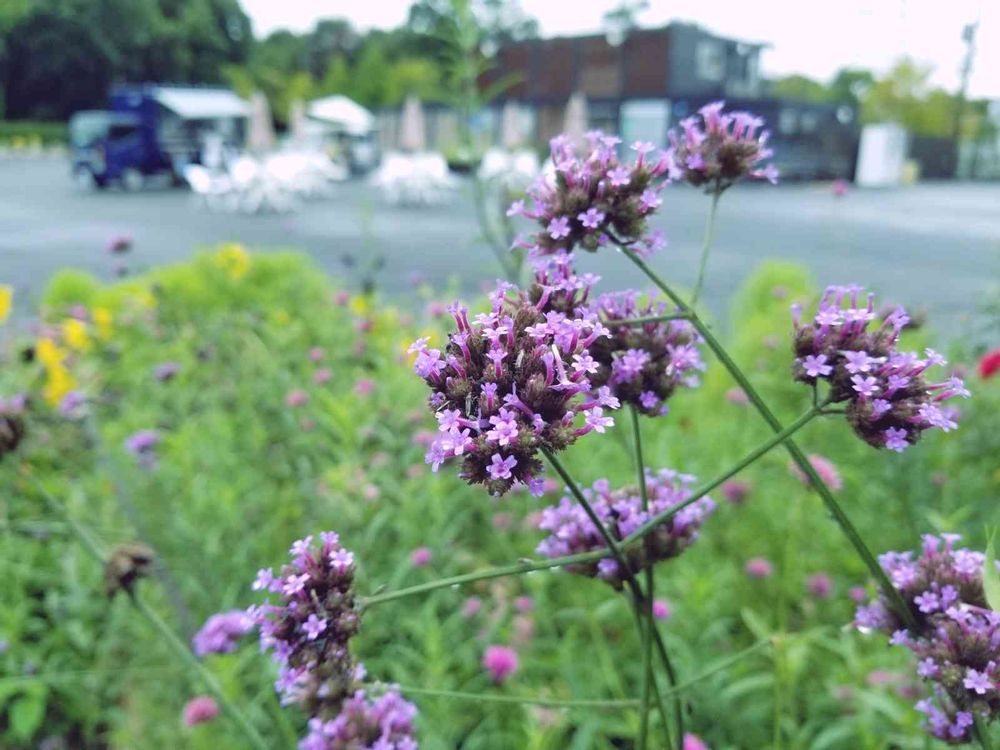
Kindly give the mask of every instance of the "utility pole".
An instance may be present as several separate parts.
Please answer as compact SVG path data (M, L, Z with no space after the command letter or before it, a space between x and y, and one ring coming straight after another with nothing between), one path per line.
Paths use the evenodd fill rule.
M956 99L952 136L954 167L954 176L958 178L960 143L962 122L965 109L967 89L973 66L975 51L975 38L979 24L978 20L964 26L962 33L962 39L966 46L966 51L961 70L960 86Z

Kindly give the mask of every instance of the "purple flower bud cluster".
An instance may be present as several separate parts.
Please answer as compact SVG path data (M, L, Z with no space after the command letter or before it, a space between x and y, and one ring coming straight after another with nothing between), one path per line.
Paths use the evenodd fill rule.
M925 535L921 555L915 560L910 552L890 552L880 557L880 564L909 606L920 628L917 633L910 632L883 595L857 609L855 624L862 629L877 629L891 635L890 644L905 646L917 657L917 674L932 685L933 699L918 702L916 708L927 716L927 728L934 736L951 743L970 742L974 712L989 721L1000 715L1000 614L988 608L983 587L983 568L986 557L981 553L955 547L958 534Z
M692 324L685 320L654 321L638 325L628 325L623 322L636 318L663 315L673 310L664 302L639 305L640 294L635 290L601 295L596 305L596 312L609 329L611 336L597 340L591 348L591 354L598 363L598 368L590 378L595 387L608 386L618 400L633 404L644 414L655 416L666 412L665 402L678 387L696 387L700 382L696 373L705 369L698 347L701 339Z
M156 468L157 460L156 449L161 441L160 433L152 429L146 429L137 432L129 436L124 443L126 450L136 458L139 465L148 469Z
M341 711L336 718L325 721L319 718L312 718L309 723L309 732L299 745L300 750L417 750L418 745L413 736L413 722L417 712L416 707L402 698L397 690L391 689L374 699L366 694L365 690L360 689L344 702Z
M771 157L773 152L766 146L770 132L761 129L764 120L748 112L723 112L724 102L714 102L699 109L700 118L693 116L680 121L681 132L671 131L669 135L671 146L667 153L670 161L669 173L670 179L681 179L696 187L705 187L708 192L719 193L743 179L765 179L775 185L779 170L772 164L760 166L761 162Z
M435 471L448 459L462 458L461 476L471 484L484 484L490 493L499 496L521 483L537 495L542 493L540 450L560 451L591 431L602 432L614 422L605 412L620 405L608 388L593 389L590 377L598 366L588 349L608 332L592 312L572 311L581 297L577 297L576 281L567 281L560 288L548 283L536 284L526 293L503 281L491 296L492 310L469 319L467 308L457 303L449 307L457 328L443 351L428 347L426 338L413 343L409 351L416 355L414 370L433 390L428 402L439 423L439 431L425 458ZM552 309L558 300L569 312Z
M875 329L869 331L869 325L876 317L873 295L869 294L865 303L858 299L863 288L852 285L828 287L822 297L814 320L802 323L800 306L793 306L795 362L793 372L795 379L811 385L823 379L830 385L829 399L833 402L846 402L847 419L859 436L871 445L901 452L917 441L925 430L937 427L947 432L957 427L957 411L942 405L944 401L955 396L968 397L969 393L960 378L954 376L940 383L928 383L925 374L931 366L947 364L944 358L932 349L927 349L923 358L912 352L896 351L900 333L910 319L900 307Z
M529 210L521 199L508 209L508 216L522 215L539 223L542 228L526 245L535 256L579 247L592 252L614 239L627 243L641 243L635 248L641 252L651 252L665 244L660 234L647 234L646 218L659 207L669 162L664 152L650 159L655 147L649 143L636 142L630 147L637 155L631 163L620 162L616 149L621 142L619 138L594 131L588 134L589 150L585 155L578 153L568 137L561 135L550 141L555 178L543 175L527 190L533 204Z
M343 701L355 688L356 668L348 647L349 640L358 632L359 620L353 587L355 568L354 555L340 545L337 533L323 532L317 547L311 535L294 543L290 550L291 564L283 567L278 576L269 568L260 570L253 585L254 590L265 590L279 595L280 605L268 603L250 608L247 613L259 628L262 649L273 651L273 657L280 666L279 678L275 686L286 701L299 703L311 715L325 718L335 714Z
M668 469L654 473L646 471L648 511L643 509L641 494L637 486L613 490L607 480L597 480L591 489L583 489L584 494L602 523L616 540L623 540L642 526L652 517L690 500L695 477ZM705 496L688 505L659 525L641 542L622 550L633 574L661 560L676 557L696 540L700 526L716 507L711 499ZM551 533L537 547L538 554L552 558L598 550L607 549L604 538L585 512L571 496L564 496L559 503L542 510L539 528ZM627 577L609 551L609 557L596 562L566 566L571 572L603 579L619 590Z
M192 646L194 651L200 658L212 653L228 653L234 651L240 638L250 632L254 627L254 622L244 610L232 610L231 611L214 614L207 619L205 623L192 639Z

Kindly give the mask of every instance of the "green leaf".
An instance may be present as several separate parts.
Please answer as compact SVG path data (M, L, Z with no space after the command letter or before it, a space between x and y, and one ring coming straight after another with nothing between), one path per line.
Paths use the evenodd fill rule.
M989 535L983 574L983 586L987 604L995 611L1000 611L1000 571L998 571L995 545L996 529L995 527Z
M40 726L45 714L46 703L44 691L34 691L24 695L13 702L9 711L10 729L11 734L20 740L29 740Z

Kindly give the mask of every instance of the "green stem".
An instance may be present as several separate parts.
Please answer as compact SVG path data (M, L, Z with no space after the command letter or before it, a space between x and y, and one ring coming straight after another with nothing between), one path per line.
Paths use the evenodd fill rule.
M666 695L670 695L676 693L682 693L695 684L702 681L715 674L722 671L767 646L772 644L771 639L763 639L750 646L730 656L724 658L710 668L666 691Z
M751 464L776 446L789 440L791 436L820 414L820 407L814 407L804 413L791 424L746 455L726 471L692 491L688 499L652 517L624 540L623 544L627 547L651 533L653 529L668 520L680 511L696 502Z
M581 699L577 700L561 699L550 699L541 697L508 695L425 688L421 688L409 686L392 686L381 683L372 683L373 687L382 688L397 687L401 693L487 703L522 704L556 707L575 708L630 708L640 706L640 701L636 699Z
M513 564L436 580L393 591L373 594L360 600L362 609L415 595L490 579L518 575L530 572L593 562L606 558L608 550L595 550L590 552L543 560L528 560ZM712 480L695 489L689 499L655 516L625 539L622 544L627 547L646 537L656 527L713 490L789 437L818 415L820 406L804 414L782 431L755 449L729 469Z
M440 589L458 586L485 580L522 574L530 572L598 561L608 556L606 550L596 550L591 552L544 560L529 560L509 565L496 567L481 571L458 575L388 592L374 594L360 599L360 604L363 609L395 600Z
M784 444L794 462L808 478L835 520L899 615L914 633L920 628L912 612L900 593L893 585L830 490L820 477L800 448L789 438ZM623 253L659 288L682 310L690 313L692 322L707 344L744 392L757 410L775 433L782 433L783 427L752 384L704 322L698 316L645 262L626 247L622 246Z
M246 737L252 747L258 750L268 750L268 745L242 712L229 700L216 679L193 654L160 616L134 593L129 593L129 600L138 612L143 615L158 632L161 637L200 679L208 690L216 699L222 708L239 727ZM86 550L102 565L106 563L107 557L101 546L85 527L76 521L61 502L52 495L36 480L34 484L41 495L54 511L62 515Z
M645 572L646 592L646 626L643 637L643 665L641 695L642 704L639 741L639 750L646 750L648 742L650 686L652 674L652 635L654 627L653 604L655 585L653 566L648 564ZM632 422L637 475L643 510L648 513L648 495L645 474L645 466L643 457L638 410L632 405L630 409ZM649 548L649 536L645 541L648 554Z
M697 279L692 295L690 306L693 308L696 304L703 286L707 266L707 262L714 235L714 228L718 204L721 193L717 188L713 193L702 246Z
M644 601L642 589L634 575L618 541L613 537L563 465L549 449L542 447L542 451L565 483L570 493L582 508L601 535L622 571L633 597L638 619L639 612ZM666 669L671 686L676 685L676 675L659 632L654 627L650 632ZM682 724L678 723L679 737L677 742L682 742ZM682 721L682 711L675 705L678 720ZM640 634L642 629L640 624Z

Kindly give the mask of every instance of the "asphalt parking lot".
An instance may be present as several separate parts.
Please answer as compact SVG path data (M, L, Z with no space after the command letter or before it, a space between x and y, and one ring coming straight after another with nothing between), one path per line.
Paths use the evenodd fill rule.
M460 190L449 205L427 208L388 207L363 180L337 184L330 198L307 203L296 214L252 216L210 213L197 207L186 190L161 188L134 192L83 190L70 179L67 163L59 158L8 158L0 162L0 281L16 286L16 315L26 317L51 274L66 265L111 278L112 264L104 249L110 236L127 232L136 238L131 264L137 269L182 260L204 246L235 239L256 250L297 249L309 253L329 273L358 275L358 267L379 256L385 260L377 281L386 294L406 300L417 277L441 288L450 281L468 292L480 289L483 279L497 276L495 259L481 242L469 189ZM826 185L740 186L723 196L705 299L717 314L723 312L731 295L760 262L769 259L797 261L808 267L819 284L856 282L875 289L886 299L928 312L935 327L951 335L963 333L974 321L976 307L1000 281L1000 184L954 184L940 183L888 190L855 190L838 200ZM654 260L667 277L682 285L693 283L708 198L681 184L668 189L656 225L665 232L671 245ZM584 257L583 266L603 276L607 288L643 285L635 269L610 253ZM355 259L354 268L345 267L345 259Z

